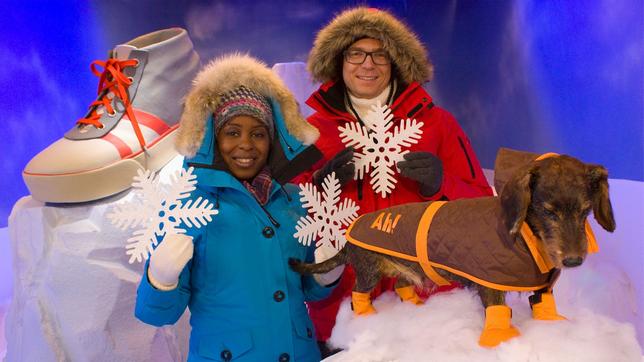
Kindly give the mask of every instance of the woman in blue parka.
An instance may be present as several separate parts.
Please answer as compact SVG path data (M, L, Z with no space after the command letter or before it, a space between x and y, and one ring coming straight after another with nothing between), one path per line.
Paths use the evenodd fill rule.
M157 326L175 323L188 306L192 328L188 361L319 361L320 357L315 338L315 333L304 302L325 298L332 288L320 285L314 278L301 276L288 268L289 257L313 261L313 250L294 239L296 221L306 213L299 201L298 188L286 182L320 158L319 152L311 146L320 134L300 116L296 101L278 77L263 64L249 56L233 55L214 60L195 77L193 88L187 97L176 144L179 151L186 156L184 167L193 167L197 178L197 188L189 197L209 199L219 211L210 223L200 228L189 228L187 234L167 236L151 255L138 290L135 314L141 321Z

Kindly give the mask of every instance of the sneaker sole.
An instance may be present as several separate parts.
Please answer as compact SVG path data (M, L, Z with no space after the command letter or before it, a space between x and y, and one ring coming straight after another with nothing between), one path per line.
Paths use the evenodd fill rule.
M50 175L23 173L23 178L33 198L42 202L59 203L74 203L91 201L101 199L115 194L130 188L138 170L148 169L155 172L160 169L178 154L174 148L174 142L178 128L175 128L149 147L146 152L142 152L130 158L122 159L104 167L87 171L72 173Z

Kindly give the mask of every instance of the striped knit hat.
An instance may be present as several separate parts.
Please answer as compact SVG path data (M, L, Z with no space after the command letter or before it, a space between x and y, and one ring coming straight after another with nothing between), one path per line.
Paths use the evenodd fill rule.
M250 89L242 85L230 91L225 93L220 96L220 104L213 114L214 122L215 136L223 126L234 117L243 115L255 118L262 122L267 126L272 141L274 134L273 116L271 106L265 97Z

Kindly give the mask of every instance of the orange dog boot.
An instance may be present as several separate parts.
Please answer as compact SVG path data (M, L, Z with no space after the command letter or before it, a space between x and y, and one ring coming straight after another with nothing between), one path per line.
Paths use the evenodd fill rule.
M398 288L394 289L403 302L409 302L417 305L421 305L425 302L419 297L415 291L415 288L412 286L408 286L406 287Z
M479 345L486 347L494 347L503 342L520 335L519 331L515 327L511 325L511 318L512 312L510 308L504 305L494 305L486 308L486 315L485 324L479 340Z
M372 306L371 301L370 293L352 292L352 309L355 315L368 315L376 313L376 309Z
M541 301L538 301L538 296L536 295L531 296L530 299L532 309L532 313L533 319L542 320L565 320L568 319L558 313L556 307L553 294L551 293L542 293L540 296Z

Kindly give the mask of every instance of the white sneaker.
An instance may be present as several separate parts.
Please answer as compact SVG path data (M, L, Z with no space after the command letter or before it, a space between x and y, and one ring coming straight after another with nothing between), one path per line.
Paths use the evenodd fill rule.
M100 79L97 99L91 105L86 115L77 121L76 125L61 138L36 155L26 166L23 172L23 178L33 197L44 202L67 203L91 201L112 195L129 188L138 169L142 168L157 171L177 154L174 148L174 140L182 110L182 99L191 87L191 83L200 67L200 60L185 29L171 28L147 34L115 47L109 60L92 62L91 69ZM104 68L100 72L95 66Z

